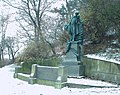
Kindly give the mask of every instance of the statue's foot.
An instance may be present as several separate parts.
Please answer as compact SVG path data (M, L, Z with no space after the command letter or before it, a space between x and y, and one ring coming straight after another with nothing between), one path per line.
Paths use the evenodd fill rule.
M66 55L66 52L63 52L63 55Z
M71 40L74 41L76 40Z
M70 51L68 50L64 53L66 54Z

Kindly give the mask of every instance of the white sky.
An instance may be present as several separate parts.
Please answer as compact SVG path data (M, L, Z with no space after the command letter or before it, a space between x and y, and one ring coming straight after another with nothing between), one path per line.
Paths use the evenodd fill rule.
M6 37L9 36L16 36L17 31L19 30L19 26L18 23L13 20L15 20L16 15L14 14L12 14L10 17L10 21L13 21L14 21L9 23L7 27L6 36ZM3 2L0 1L0 16L2 12L5 16L6 15L9 13L9 14L13 13L14 13L18 10L12 7L9 7L5 6ZM58 2L52 5L52 9L53 8L55 7L60 8L62 4L65 4L65 0L58 0ZM49 13L49 15L53 16L57 16L55 14ZM3 8L3 6L4 6L4 7ZM7 9L6 10L6 8L7 8ZM6 57L7 59L7 56Z
M19 28L17 24L18 23L13 22L9 24L7 28L6 36L15 36L17 31L18 29L19 31ZM5 14L6 13L10 12L8 13L15 13L16 11L16 9L11 7L8 12L6 12L5 9L6 5L5 7L2 7L3 3L0 2L0 13L2 10ZM63 4L65 4L65 0L59 0L58 2L52 5L52 8L57 7L58 8ZM13 20L11 21L15 20L15 15L12 15L10 20ZM55 16L55 14L49 13L49 15L54 16ZM3 10L4 10L4 11L3 11Z
M0 2L0 15L4 14L2 15L6 15L10 14L10 18L9 21L11 21L15 20L15 15L12 14L16 12L16 9L15 8L4 6L6 5L2 2ZM7 25L7 29L6 36L15 36L16 34L16 30L17 32L18 27L15 22L9 22L8 27ZM1 13L2 13L3 14L1 14Z

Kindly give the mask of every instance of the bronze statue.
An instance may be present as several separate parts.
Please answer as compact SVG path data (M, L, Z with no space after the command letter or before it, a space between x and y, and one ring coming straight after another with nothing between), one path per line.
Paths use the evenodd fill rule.
M64 27L67 32L68 30L68 32L70 35L70 41L80 41L81 40L82 42L83 38L83 28L84 26L82 20L80 18L79 12L75 12L75 14L72 18L70 22L66 25L64 26L66 27Z
M82 20L80 18L79 12L75 12L75 13L70 22L66 25L65 24L64 30L65 28L66 32L67 30L70 36L70 40L67 44L67 48L66 53L70 50L71 45L71 41L76 41L80 43L82 46L83 44L83 32L84 28L83 30L84 26Z

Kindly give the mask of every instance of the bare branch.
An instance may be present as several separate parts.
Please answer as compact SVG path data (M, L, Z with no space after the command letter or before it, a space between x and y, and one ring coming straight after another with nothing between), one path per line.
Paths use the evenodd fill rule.
M24 10L18 6L13 6L16 4L13 5L10 1L6 0L1 0L4 2L8 5L16 9L17 9Z

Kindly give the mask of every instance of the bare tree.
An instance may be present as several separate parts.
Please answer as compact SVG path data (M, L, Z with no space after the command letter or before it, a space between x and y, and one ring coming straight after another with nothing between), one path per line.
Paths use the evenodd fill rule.
M5 40L7 28L9 20L9 15L4 15L3 11L2 14L0 16L0 28L1 26L0 31L0 37L1 35L0 44L0 60L2 61L2 65L4 61L4 54L5 44Z
M24 30L28 33L26 34L30 34L27 32L29 31L33 31L34 33L35 42L39 42L40 38L42 41L43 37L43 36L41 28L41 23L42 19L44 16L44 15L46 12L47 11L50 9L51 4L52 4L57 0L21 0L21 4L18 6L16 6L12 5L10 1L9 0L7 1L4 0L4 2L5 2L11 6L20 10L19 11L18 13L20 17L19 16L19 20L18 18L17 21L22 20L18 23L20 23L20 25L22 28ZM26 22L26 26L25 23L23 26L23 22L24 23ZM27 36L31 37L29 35ZM30 29L31 26L31 30Z
M0 60L2 63L2 65L6 65L4 64L5 62L5 58L6 44L5 46L6 42L6 38L8 29L8 27L11 22L10 20L13 15L12 11L10 11L10 6L6 5L2 0L0 0L0 10L1 8L0 13L1 13L0 16Z
M44 44L45 39L44 32L42 29L42 25L43 27L42 22L44 17L51 8L51 4L52 4L58 0L20 0L22 1L18 3L20 4L14 4L14 5L9 1L11 0L3 0L4 2L13 7L17 9L18 9L18 13L17 11L18 17L16 17L17 23L18 21L21 28L20 32L19 30L20 37L21 35L25 38L29 39L29 42L34 41L36 44L36 46L40 44L42 41ZM13 3L15 3L14 1ZM39 49L39 46L38 47Z
M9 61L10 59L12 64L13 63L15 62L15 56L20 49L20 46L19 41L17 37L7 37L5 40L5 44L9 57Z

